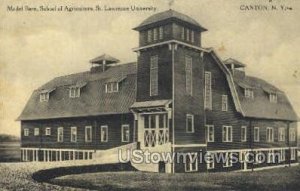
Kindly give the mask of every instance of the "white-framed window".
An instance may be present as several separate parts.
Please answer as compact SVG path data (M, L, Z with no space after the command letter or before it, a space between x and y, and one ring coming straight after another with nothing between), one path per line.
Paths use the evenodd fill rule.
M268 153L268 158L267 163L275 163L275 155L274 150L269 150Z
M290 128L289 133L289 141L296 141L296 129L294 128Z
M191 31L191 42L194 43L195 42L195 38L194 31Z
M263 162L264 156L262 152L260 151L255 151L255 164L259 164Z
M185 172L193 172L198 171L198 157L197 153L189 153L186 155L185 168Z
M222 134L222 138L223 142L232 142L232 126L223 126Z
M207 169L214 169L215 167L214 155L212 153L208 152L207 151L206 158Z
M193 133L194 131L194 115L190 114L187 114L186 117L186 132L189 133Z
M69 97L72 98L80 97L80 87L70 87L69 90Z
M45 131L45 135L48 136L52 135L51 134L51 128L50 127L46 127Z
M124 126L123 124L121 128L122 134L122 142L129 142L130 140L130 129L128 124L124 124Z
M259 127L254 127L254 142L259 142L260 140L260 136Z
M192 57L188 56L186 56L185 59L185 66L186 82L186 93L190 95L192 95L193 87L192 89L193 85L193 81L192 68Z
M28 128L24 128L24 136L29 136L29 129Z
M108 82L110 83L106 83L105 86L106 93L111 93L120 91L119 90L119 83L117 82Z
M270 93L269 95L269 99L271 103L277 103L277 94L275 93Z
M38 136L39 134L39 128L34 128L34 136Z
M247 126L242 126L241 129L241 142L246 142L247 140Z
M163 38L164 33L163 26L160 26L159 29L159 39L162 40Z
M185 40L185 29L186 28L182 27L181 32L181 39L184 40Z
M222 111L228 111L228 96L226 95L222 95Z
M245 88L244 93L245 93L245 97L248 98L252 98L253 99L254 98L254 94L253 90L249 88Z
M57 130L57 142L63 142L63 127L59 127Z
M205 100L204 98L205 104L205 108L208 109L212 109L212 97L211 82L211 72L206 71L205 74Z
M156 41L157 41L158 37L158 30L159 29L155 28L153 30L153 40Z
M281 149L280 152L280 160L281 162L285 161L285 149Z
M291 160L295 160L296 158L296 149L292 148L291 151Z
M189 41L190 41L190 30L188 29L186 29L186 40Z
M147 35L147 41L150 42L152 41L152 30L150 30L152 29L148 30Z
M49 98L49 92L42 92L44 93L40 93L40 102L48 102Z
M158 94L158 57L156 54L155 56L151 56L150 59L150 96L157 96Z
M108 142L108 126L107 125L103 125L102 127L101 125L101 137L100 135L101 139L101 142Z
M267 127L266 138L267 142L273 142L274 140L274 131L273 127Z
M225 155L225 162L223 163L223 167L232 167L232 153L226 152ZM222 154L224 154L223 152Z
M77 142L77 127L71 127L71 142Z
M207 131L207 142L214 142L214 126L212 125L206 125Z
M85 126L85 142L92 142L92 126Z
M278 129L278 141L285 141L286 131L286 129L282 127Z

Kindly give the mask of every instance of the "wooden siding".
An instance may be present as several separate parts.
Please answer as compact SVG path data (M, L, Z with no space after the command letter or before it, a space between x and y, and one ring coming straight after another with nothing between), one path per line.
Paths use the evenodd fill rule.
M121 137L121 128L122 124L129 124L130 128L130 142L133 142L133 123L134 119L132 114L124 114L122 115L111 115L88 118L61 119L51 120L27 121L22 121L21 127L22 131L21 138L22 147L49 148L55 148L90 149L107 149L123 145L128 144L128 142L122 142ZM108 125L108 142L100 142L100 131L101 125ZM92 126L92 142L85 142L85 126ZM71 127L77 127L77 142L71 142L70 139ZM63 138L63 142L57 142L57 127L64 127ZM45 136L45 130L47 127L51 127L51 136ZM39 128L40 132L39 136L33 136L34 128ZM24 128L29 128L29 137L24 136Z
M169 50L167 45L159 48L154 49L150 49L146 51L141 52L138 58L138 62L137 71L138 69L137 78L137 95L136 100L139 101L157 100L162 99L172 99L172 51ZM158 96L150 96L150 57L155 55L159 56L158 57Z

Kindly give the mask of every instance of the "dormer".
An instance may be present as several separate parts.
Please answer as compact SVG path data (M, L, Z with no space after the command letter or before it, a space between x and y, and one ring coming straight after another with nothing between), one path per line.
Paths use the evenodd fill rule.
M111 78L107 80L106 79L105 86L105 92L107 93L111 93L118 92L120 88L120 85L123 80L125 80L126 77L124 76L116 76L118 77Z
M244 96L245 98L254 99L254 93L253 89L255 89L251 86L242 82L237 82L238 85L242 88L244 92Z
M44 89L40 90L39 94L40 92L40 102L48 102L50 97L50 93L54 91L56 89L54 88L50 89Z
M69 88L69 97L71 98L75 98L80 97L81 91L82 88L88 84L85 82L78 82L74 85L71 85Z
M263 87L264 92L268 95L269 99L270 102L273 103L277 103L278 99L278 93L279 93L276 89L269 87Z
M245 76L245 69L246 65L237 60L233 59L234 58L230 58L224 61L225 66L229 69L233 76L239 78L239 79L243 79Z
M148 45L162 42L172 40L176 40L184 42L192 45L201 47L201 33L208 30L203 27L196 21L190 17L171 9L166 11L165 11L151 16L145 20L138 26L133 29L139 32L139 45L140 47Z
M108 69L110 65L115 64L119 62L119 60L107 54L103 54L103 55L97 57L89 61L92 65L91 69L91 73L103 72L107 70Z

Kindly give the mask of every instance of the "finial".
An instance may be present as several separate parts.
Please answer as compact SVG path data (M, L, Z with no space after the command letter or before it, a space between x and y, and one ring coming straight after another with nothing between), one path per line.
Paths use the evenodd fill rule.
M169 0L168 7L169 5L169 10L171 10L173 5L175 1L176 0Z

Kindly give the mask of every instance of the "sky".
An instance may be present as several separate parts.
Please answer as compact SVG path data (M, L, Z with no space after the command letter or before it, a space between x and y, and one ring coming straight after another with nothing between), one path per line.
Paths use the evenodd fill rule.
M0 132L20 136L20 122L15 120L19 115L31 95L32 91L55 77L88 70L91 66L88 61L93 58L105 53L109 54L124 62L136 61L136 54L131 49L138 46L138 32L131 30L148 17L154 14L171 8L177 11L189 15L209 30L202 35L202 47L213 47L221 58L225 59L231 57L236 59L247 65L246 70L247 74L265 79L285 92L292 103L296 112L300 115L300 59L299 55L300 45L300 26L299 22L300 14L300 1L290 0L251 0L247 1L241 0L177 0L173 1L163 0L91 0L87 1L79 0L17 1L1 0L0 5ZM129 6L156 7L156 11L132 11L122 12L118 11L70 12L65 11L43 12L31 12L27 11L11 12L7 11L7 6L27 6L31 7L48 6L70 6L93 6L97 6ZM283 11L241 10L241 6L245 7L250 5L276 5L279 9L281 5L292 6L292 10ZM173 2L170 7L169 2Z

